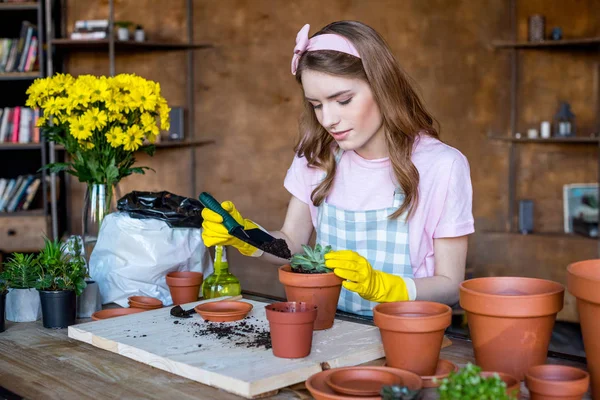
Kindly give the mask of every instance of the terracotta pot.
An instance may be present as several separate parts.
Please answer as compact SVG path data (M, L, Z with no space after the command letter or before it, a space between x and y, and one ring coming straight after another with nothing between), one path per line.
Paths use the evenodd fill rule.
M503 372L522 380L529 367L545 363L549 344L557 312L563 308L564 286L558 283L542 279L511 277L491 277L473 279L462 282L460 286L460 305L466 311L476 362L483 370Z
M382 303L374 307L373 311L374 323L379 328L384 348L387 366L407 370L422 376L430 376L435 374L443 339L445 329L451 324L452 312L449 306L440 303L420 301L404 302Z
M279 268L279 280L285 286L286 297L289 302L304 302L317 305L318 311L314 329L319 330L327 329L332 327L334 320L338 301L342 285L342 279L338 277L333 273L317 274L311 274L295 273L291 271L291 266L288 264Z
M273 354L277 357L286 358L300 358L308 356L311 352L314 322L317 317L317 305L301 302L280 302L271 304L265 306L266 312L266 316L269 322Z
M550 400L554 399L569 400L580 400L587 391L589 386L589 374L581 369L567 366L557 365L537 365L529 369L526 374L525 380L530 393L530 400Z
M577 303L588 368L591 378L593 398L600 398L600 282L600 259L577 262L568 266L567 286L570 293L574 295L577 299Z
M174 306L177 305L193 302L198 300L200 288L203 280L203 274L199 272L185 271L180 272L171 272L166 275L166 282L169 287Z
M508 396L512 396L512 398L519 399L520 397L520 392L521 382L514 377L508 374L500 372L483 371L479 375L485 378L491 377L496 373L502 381L506 384L506 392Z

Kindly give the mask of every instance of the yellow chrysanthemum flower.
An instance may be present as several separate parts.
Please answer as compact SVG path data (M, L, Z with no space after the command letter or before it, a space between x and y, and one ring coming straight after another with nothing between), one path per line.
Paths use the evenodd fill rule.
M86 108L88 105L91 99L89 88L81 83L82 82L78 82L70 87L68 91L68 102L69 110L80 108Z
M36 126L37 127L43 127L47 122L47 118L43 116L40 116L37 121Z
M85 150L89 150L94 149L95 145L95 144L89 141L79 141L78 143L81 148Z
M106 138L111 147L116 148L122 145L123 143L123 139L124 135L123 131L121 127L115 126L108 132L105 135Z
M106 78L103 77L94 81L93 81L90 88L91 92L91 102L101 101L105 101L109 99L112 94L112 90Z
M108 119L106 112L94 107L88 110L83 114L83 118L84 118L88 125L90 130L98 129L99 130L106 126Z
M140 108L141 111L150 111L154 110L157 104L158 98L156 95L148 85L142 85L144 86L139 86L132 90L131 95L132 102L131 106L135 108Z
M86 120L82 117L76 117L71 119L70 120L70 128L69 133L75 138L79 140L85 140L89 138L92 134L92 132L89 128Z
M138 125L134 125L129 127L123 139L123 146L125 150L130 151L135 151L142 145L144 137L143 133Z
M59 94L67 90L69 86L73 84L74 80L72 76L67 74L57 73L51 79L49 84L49 88L48 88L50 92L55 94Z

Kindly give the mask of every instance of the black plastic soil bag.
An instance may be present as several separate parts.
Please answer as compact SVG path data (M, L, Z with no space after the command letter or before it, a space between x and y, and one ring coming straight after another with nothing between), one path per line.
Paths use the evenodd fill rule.
M199 200L179 196L166 191L158 192L146 192L132 191L118 200L117 209L120 211L127 212L131 218L146 219L152 218L166 222L171 228L201 228L203 220L201 216L201 212L204 207Z

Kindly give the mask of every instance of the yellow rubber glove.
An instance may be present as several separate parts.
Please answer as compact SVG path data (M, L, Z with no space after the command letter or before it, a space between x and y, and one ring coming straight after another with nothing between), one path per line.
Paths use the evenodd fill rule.
M223 218L218 214L205 207L201 214L203 218L203 225L202 238L205 245L209 247L217 245L228 246L232 246L236 248L244 255L257 257L262 255L263 251L229 234L223 223ZM231 201L224 201L221 205L245 230L250 229L260 229L257 224L248 219L244 219Z
M394 275L373 269L367 259L355 252L350 250L342 250L340 251L332 251L324 255L326 267L334 270L335 275L346 280L342 283L345 288L358 294L365 299L374 302L384 302L409 301L409 295L406 283L402 277Z

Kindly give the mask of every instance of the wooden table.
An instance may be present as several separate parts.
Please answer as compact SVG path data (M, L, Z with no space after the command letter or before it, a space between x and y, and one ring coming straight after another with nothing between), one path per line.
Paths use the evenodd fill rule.
M67 329L51 330L43 328L41 321L30 323L12 323L7 321L7 330L0 334L0 386L14 393L27 398L76 399L164 399L168 398L187 399L243 399L232 394L180 377L101 349L67 338ZM441 356L463 366L468 362L474 362L472 347L469 341L459 337L449 336L453 344L442 350ZM311 398L310 394L301 383L282 390L270 399L306 399ZM569 365L585 369L585 364L575 358L571 360L551 353L547 363ZM424 399L436 399L437 395L435 389L426 389ZM527 390L522 383L522 399L529 399ZM368 363L372 365L381 365L384 359ZM584 399L591 399L589 392Z

